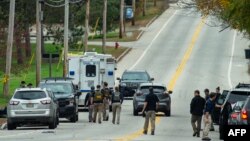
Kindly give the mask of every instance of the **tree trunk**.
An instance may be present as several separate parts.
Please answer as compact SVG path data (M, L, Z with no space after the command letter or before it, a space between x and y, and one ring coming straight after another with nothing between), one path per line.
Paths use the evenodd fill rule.
M124 0L120 0L120 19L119 34L119 38L123 38L124 32Z
M107 0L104 0L103 16L103 30L102 28L103 32L102 47L102 53L105 54L106 52L106 27L107 13Z
M85 23L85 27L84 42L84 51L88 51L88 37L89 33L88 35L89 29L89 16L90 4L90 0L86 0L86 10Z
M146 14L146 0L143 0L143 10L142 15L145 16Z
M155 8L157 4L157 0L154 0L154 6Z
M24 62L22 51L22 46L21 37L21 33L20 29L16 24L15 31L15 41L16 49L17 63L19 64L23 64Z
M133 12L133 17L131 21L131 22L134 27L135 23L135 19L136 7L136 0L132 0L132 4Z
M30 39L29 24L27 23L26 22L24 35L25 41L25 56L27 57L31 57L31 50L32 52L31 48Z

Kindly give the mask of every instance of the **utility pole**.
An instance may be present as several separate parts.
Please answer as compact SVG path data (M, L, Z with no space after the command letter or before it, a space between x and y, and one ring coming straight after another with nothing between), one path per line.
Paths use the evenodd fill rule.
M10 0L9 18L8 33L7 45L6 58L6 69L5 74L3 91L4 95L5 96L9 95L9 79L11 70L12 54L13 40L14 24L15 8L15 0Z
M131 22L132 20L132 24L134 27L135 23L135 16L136 10L135 12L136 8L136 0L132 0L132 6L133 12L133 16Z
M124 32L124 0L120 0L120 19L119 34L119 38L123 38Z
M90 4L90 0L86 0L86 10L85 23L85 27L84 42L84 51L88 51L88 42L89 28L89 18Z
M107 0L104 0L103 16L103 32L102 47L102 53L105 54L106 52L106 27L107 13Z
M41 40L42 36L41 31L41 21L42 17L40 16L42 16L41 11L41 0L37 0L36 3L36 85L37 87L41 79Z
M68 67L67 63L68 55L68 31L69 15L69 0L65 0L65 10L64 25L64 60L63 73L63 77L67 77L66 76L68 70L67 67Z

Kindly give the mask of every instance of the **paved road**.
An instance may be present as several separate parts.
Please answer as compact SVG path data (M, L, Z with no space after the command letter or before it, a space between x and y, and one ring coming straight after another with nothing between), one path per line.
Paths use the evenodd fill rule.
M161 115L157 115L156 136L146 135L142 135L143 118L139 116L135 117L132 114L132 100L126 100L122 108L121 125L113 125L110 121L99 124L88 123L86 111L81 113L79 122L73 124L66 121L62 121L57 129L53 130L49 130L45 127L33 128L23 128L13 131L0 131L0 141L18 141L16 140L28 141L32 140L39 141L77 141L90 140L101 141L110 140L125 141L129 140L148 141L197 141L202 139L192 137L192 131L190 123L189 105L195 89L203 91L204 87L213 90L219 85L222 89L228 89L240 82L250 82L249 76L246 74L247 70L246 66L247 62L244 58L244 49L249 43L233 31L228 30L223 32L217 32L221 29L209 27L205 24L209 19L202 20L199 14L182 9L171 8L150 25L139 41L133 43L133 50L118 63L117 77L126 69L145 69L154 77L156 82L160 82L166 84L169 88L173 90L172 99L172 117L165 117ZM216 131L210 133L212 140L218 141L218 126L214 126Z

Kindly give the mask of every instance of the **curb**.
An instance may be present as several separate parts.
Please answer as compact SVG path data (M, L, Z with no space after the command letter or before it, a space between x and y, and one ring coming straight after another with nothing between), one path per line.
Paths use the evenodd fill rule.
M132 50L132 48L128 48L116 59L118 63L120 61L121 61L122 58Z

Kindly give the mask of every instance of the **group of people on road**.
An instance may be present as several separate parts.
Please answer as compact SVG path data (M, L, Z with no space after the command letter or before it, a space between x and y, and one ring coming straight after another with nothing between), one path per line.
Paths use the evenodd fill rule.
M88 106L89 116L88 115L89 121L89 122L93 122L95 123L98 119L98 123L102 124L102 118L104 122L109 120L109 107L111 102L112 104L112 111L113 115L112 122L114 124L119 124L120 122L121 105L123 102L123 96L121 92L120 94L119 87L115 87L115 90L113 91L108 87L108 83L106 82L103 83L103 88L99 85L96 86L96 89L93 85L91 88L91 91L88 93L87 94L85 98L85 105Z
M213 121L214 117L215 107L219 107L220 106L216 104L217 99L220 97L220 87L216 87L216 92L213 92L209 93L209 89L204 89L205 97L204 99L201 95L200 97L200 92L199 90L195 90L193 99L191 101L190 107L191 119L191 123L193 130L193 136L195 136L200 137L201 123L203 117L203 119L204 125L202 137L202 140L212 140L208 137L209 131L214 131Z

